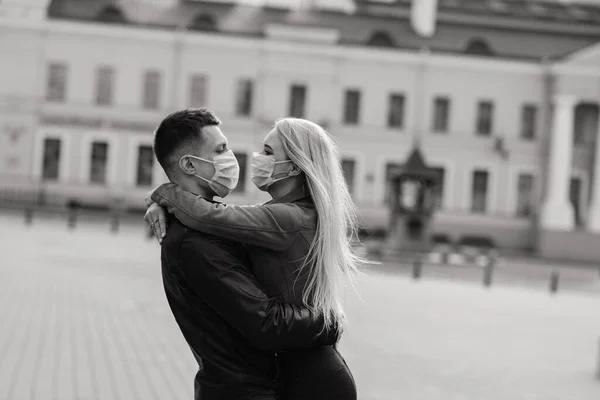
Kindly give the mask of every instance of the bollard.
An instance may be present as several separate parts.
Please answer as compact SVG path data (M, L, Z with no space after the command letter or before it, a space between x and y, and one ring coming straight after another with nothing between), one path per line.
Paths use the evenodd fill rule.
M70 229L74 229L76 226L77 215L76 214L76 210L72 208L69 208L68 213L68 228Z
M559 272L555 270L554 270L551 275L550 278L550 291L551 293L555 293L558 291L559 281Z
M422 261L420 258L416 258L413 263L413 267L412 271L413 279L417 280L420 279L422 270Z
M483 283L485 287L490 287L492 283L493 277L493 271L494 267L493 262L492 263L490 259L487 264L484 266L483 271Z
M111 233L115 234L118 233L119 229L120 222L119 215L117 212L115 212L111 215L110 224L110 229Z
M30 225L32 224L33 214L33 210L30 208L26 208L24 212L25 222L26 225Z

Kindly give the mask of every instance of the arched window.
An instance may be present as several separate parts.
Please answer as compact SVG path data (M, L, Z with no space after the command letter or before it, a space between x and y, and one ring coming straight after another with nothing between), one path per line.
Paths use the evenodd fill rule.
M368 46L388 48L393 48L397 46L394 40L387 32L381 31L376 31L372 35L367 42Z
M127 22L127 21L121 9L116 6L112 5L108 5L101 10L97 15L97 19L104 22L123 23Z
M494 54L491 48L485 40L480 38L470 39L465 49L465 53L467 54L481 56L493 56Z
M216 31L217 27L215 19L209 14L202 13L198 15L194 18L188 28L192 30L203 31Z

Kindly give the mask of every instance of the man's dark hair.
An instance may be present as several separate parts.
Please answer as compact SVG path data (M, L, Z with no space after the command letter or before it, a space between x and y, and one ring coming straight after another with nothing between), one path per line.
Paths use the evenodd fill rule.
M155 132L153 150L158 161L169 177L174 160L171 160L171 156L177 151L198 141L202 141L202 128L206 126L218 126L221 122L214 113L206 108L191 108L172 113L163 119Z

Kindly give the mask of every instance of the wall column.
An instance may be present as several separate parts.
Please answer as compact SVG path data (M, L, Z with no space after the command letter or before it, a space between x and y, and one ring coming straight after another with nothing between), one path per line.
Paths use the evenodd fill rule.
M568 231L574 229L575 224L573 207L570 201L569 192L572 162L574 115L577 98L572 95L560 94L553 97L554 110L552 120L546 197L543 202L540 215L541 229Z

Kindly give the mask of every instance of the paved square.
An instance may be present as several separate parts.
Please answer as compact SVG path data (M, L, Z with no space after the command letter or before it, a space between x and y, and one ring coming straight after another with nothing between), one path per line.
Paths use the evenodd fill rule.
M160 277L158 244L144 239L140 225L125 225L117 236L109 235L107 224L83 220L75 231L68 231L64 219L35 220L32 227L24 227L21 216L0 215L0 299L0 399L12 400L47 399L68 400L191 399L196 364L167 307ZM517 287L501 284L485 290L478 282L441 280L425 273L422 281L414 282L403 275L388 272L393 266L369 270L361 280L361 299L348 291L346 300L350 323L341 347L357 381L360 399L487 400L600 400L600 382L594 379L600 336L600 288L598 273L588 279L586 290L561 292L556 296L549 295L543 283L533 287Z

